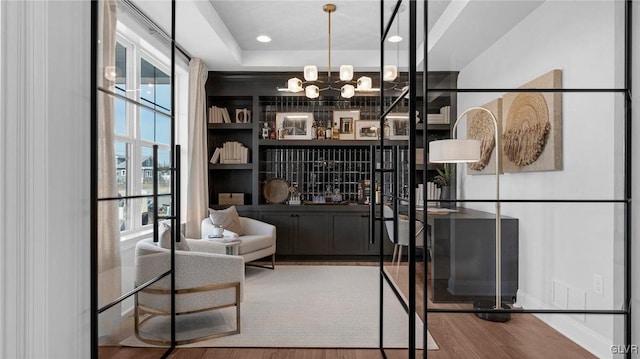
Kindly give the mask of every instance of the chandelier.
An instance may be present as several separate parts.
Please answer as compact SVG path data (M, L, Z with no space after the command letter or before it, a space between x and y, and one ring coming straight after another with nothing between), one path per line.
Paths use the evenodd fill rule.
M304 91L307 98L318 98L321 91L330 90L340 90L342 98L350 98L354 96L356 92L366 92L379 91L379 88L372 88L372 79L367 76L361 76L355 82L353 81L354 73L352 65L341 65L339 72L339 81L331 81L331 14L336 11L337 7L333 4L324 4L323 9L328 15L328 62L327 81L323 82L318 79L318 70L316 65L308 65L304 66L303 73L304 82L300 79L296 77L290 78L287 82L287 88L278 88L279 91L283 91L297 93ZM392 82L398 77L397 67L393 65L383 67L383 81ZM333 86L341 83L345 83L339 88ZM325 87L320 87L314 83L318 83Z

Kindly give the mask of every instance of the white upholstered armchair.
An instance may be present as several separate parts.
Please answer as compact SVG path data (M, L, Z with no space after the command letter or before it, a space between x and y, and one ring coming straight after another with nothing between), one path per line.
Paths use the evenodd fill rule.
M236 306L236 329L231 331L214 333L199 337L180 340L177 344L186 344L198 341L227 335L240 333L240 305L244 280L244 262L242 257L200 252L198 243L190 244L201 240L188 240L190 250L176 250L175 259L176 273L175 271L176 314L189 314ZM135 334L138 339L147 343L159 345L171 345L171 340L148 336L141 329L143 324L157 316L170 315L170 275L136 293L134 310ZM137 242L135 253L136 274L135 279L136 288L170 270L170 250L159 246L150 239Z
M244 258L245 263L251 262L269 256L271 257L271 269L275 269L276 235L276 227L270 224L246 217L239 217L240 224L245 234L238 237L241 241L238 247L238 255ZM209 241L209 235L213 234L214 225L209 216L208 217L201 221L201 235L204 243L192 244L199 241L188 241L191 248L195 245L199 246L198 248L213 246L218 253L225 253L225 249L224 245L213 241Z

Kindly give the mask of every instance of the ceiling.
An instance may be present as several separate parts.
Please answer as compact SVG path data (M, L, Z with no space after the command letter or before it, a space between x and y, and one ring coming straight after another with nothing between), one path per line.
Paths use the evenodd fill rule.
M204 59L210 70L225 71L296 71L308 64L316 64L321 72L328 69L328 15L321 8L329 1L307 0L178 0L176 4L176 41L190 56ZM436 0L428 2L428 29L429 69L435 71L460 70L545 1L542 0ZM331 17L331 70L336 71L341 64L352 64L357 71L378 71L380 62L379 48L380 28L380 0L334 0L337 10ZM385 43L385 61L403 68L408 64L407 55L409 12L403 3L403 8L390 30L390 35L398 32L405 39L397 44ZM170 0L132 0L134 4L169 34L171 17ZM383 5L386 19L391 13L396 1L386 0ZM262 44L256 40L257 35L269 35L273 41ZM417 36L418 54L424 47L423 36ZM423 34L424 21L417 20L418 34ZM423 1L417 1L418 14L423 14Z

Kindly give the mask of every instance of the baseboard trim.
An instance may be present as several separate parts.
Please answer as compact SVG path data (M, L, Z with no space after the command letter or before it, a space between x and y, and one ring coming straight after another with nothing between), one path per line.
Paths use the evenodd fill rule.
M594 355L599 358L614 358L610 348L613 344L613 340L605 337L589 328L575 319L571 314L533 314L538 318L562 334ZM539 308L558 309L531 295L520 289L518 291L517 302L525 309Z

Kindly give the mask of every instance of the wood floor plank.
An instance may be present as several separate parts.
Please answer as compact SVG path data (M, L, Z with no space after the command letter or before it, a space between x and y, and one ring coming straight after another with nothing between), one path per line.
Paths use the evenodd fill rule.
M207 354L208 348L191 348L189 349L185 349L175 350L170 354L169 359L203 359L207 358Z
M166 351L166 349L150 348L138 348L124 347L104 346L100 346L98 354L100 358L127 359L156 359L161 357Z

